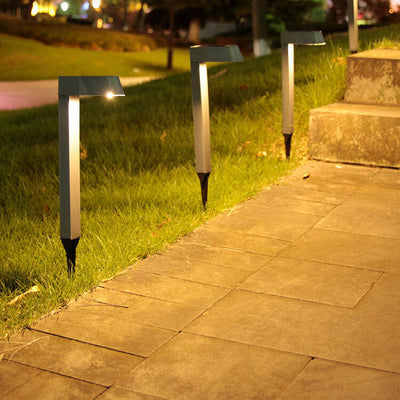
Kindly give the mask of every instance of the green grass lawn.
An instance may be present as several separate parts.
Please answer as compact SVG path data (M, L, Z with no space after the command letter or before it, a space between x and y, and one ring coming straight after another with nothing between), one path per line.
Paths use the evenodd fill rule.
M96 51L65 47L46 45L35 40L0 34L0 81L54 79L64 75L107 75L130 76L143 76L166 75L172 73L187 71L190 69L189 54L188 50L179 48L174 51L174 70L168 72L166 68L167 56L167 48L160 48L147 52L124 52Z
M70 47L94 50L123 51L135 52L150 49L152 50L160 46L165 46L165 38L136 33L110 29L99 29L86 25L63 23L57 18L46 21L38 22L32 19L22 19L0 13L0 32L26 38L34 39L46 44L65 47Z
M347 54L347 37L341 36L328 41L327 47L296 48L295 130L291 162L285 160L281 124L280 53L243 62L209 67L209 78L213 169L210 179L208 209L202 210L199 182L194 169L193 130L190 73L183 73L127 89L125 98L117 98L110 102L98 97L81 100L81 148L82 236L77 251L77 271L73 279L68 279L64 251L59 238L58 193L58 128L57 106L47 106L32 110L0 112L0 138L2 145L0 163L0 337L8 335L91 288L147 255L155 252L192 230L211 217L254 195L263 187L277 180L305 159L309 109L339 100L343 93L345 77L344 58ZM361 49L382 45L394 47L400 38L399 26L361 32ZM41 290L10 306L7 302L35 285ZM266 156L256 157L261 150Z

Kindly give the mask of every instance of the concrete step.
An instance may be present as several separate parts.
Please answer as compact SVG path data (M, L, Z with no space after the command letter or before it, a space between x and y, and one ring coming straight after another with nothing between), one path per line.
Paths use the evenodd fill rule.
M347 75L346 82L345 101L355 103L364 103L388 105L400 105L400 50L388 49L374 49L349 56L347 59Z
M379 166L394 167L400 168L400 106L385 106L341 102L310 110L309 145L310 157L321 160Z

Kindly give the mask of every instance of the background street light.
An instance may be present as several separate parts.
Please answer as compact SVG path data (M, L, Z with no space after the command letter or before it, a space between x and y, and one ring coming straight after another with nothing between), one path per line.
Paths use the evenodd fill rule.
M69 7L69 3L67 1L63 1L60 6L62 11L65 12L67 11Z
M190 47L191 74L192 80L193 115L194 123L194 135L195 149L196 171L201 183L202 203L205 208L208 195L208 180L211 170L210 124L209 123L209 103L208 88L207 69L206 62L234 62L244 60L237 45L231 45L229 46L194 46Z
M286 158L290 159L291 141L294 128L294 45L324 45L326 44L321 31L285 31L281 33L282 72L282 131L285 141L285 148Z
M359 40L358 33L358 0L348 0L348 20L349 18L348 25L349 47L349 51L352 53L358 53L358 44Z
M60 197L60 237L66 252L69 277L75 271L76 250L81 234L80 209L80 96L105 96L109 98L115 96L125 96L118 76L64 76L59 78L58 94L59 98L59 175Z

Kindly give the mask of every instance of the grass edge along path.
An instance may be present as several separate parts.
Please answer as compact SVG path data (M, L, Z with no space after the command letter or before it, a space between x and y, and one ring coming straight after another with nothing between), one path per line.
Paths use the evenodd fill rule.
M306 158L306 148L309 110L340 99L343 94L347 37L330 39L324 48L296 48L295 132L293 147L293 159L289 162L283 159L283 140L281 132L280 54L209 68L209 77L213 170L211 174L208 210L202 211L199 183L194 170L193 133L190 74L184 73L128 89L126 98L117 99L111 103L99 98L84 99L81 103L82 237L78 247L76 274L72 280L67 278L65 256L58 234L57 106L48 106L35 109L0 113L0 135L4 150L0 155L0 292L0 338L9 335L99 284L138 260L163 248L219 213L252 196L262 188L278 180ZM390 46L399 41L400 31L397 26L361 33L361 44L363 49L381 45ZM22 297L13 304L9 302L36 285L38 291Z

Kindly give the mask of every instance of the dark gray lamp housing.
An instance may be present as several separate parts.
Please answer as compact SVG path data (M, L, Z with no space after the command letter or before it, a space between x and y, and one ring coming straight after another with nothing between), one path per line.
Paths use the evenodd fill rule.
M208 88L207 69L206 62L229 62L242 61L243 58L237 45L231 45L229 46L194 46L190 47L191 74L192 80L193 115L194 123L194 135L195 149L196 171L199 177L201 185L202 199L203 207L206 206L208 195L208 180L211 170L210 126L209 121L209 103Z
M282 131L285 141L285 148L286 158L290 159L291 141L294 128L294 45L324 45L326 44L321 31L285 31L281 33L282 70Z
M80 96L105 96L109 98L116 96L125 96L118 76L64 76L59 78L59 176L60 198L60 237L66 252L69 277L73 274L75 270L76 249L81 235L80 208Z

